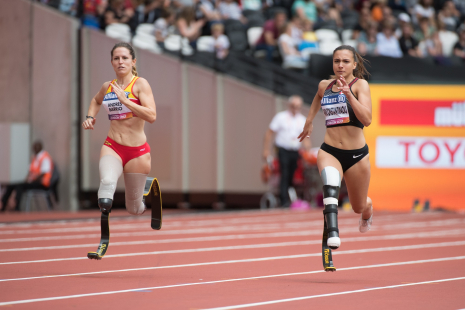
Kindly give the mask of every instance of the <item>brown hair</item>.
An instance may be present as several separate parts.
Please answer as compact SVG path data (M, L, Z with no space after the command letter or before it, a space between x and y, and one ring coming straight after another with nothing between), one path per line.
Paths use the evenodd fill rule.
M124 47L124 48L128 49L133 60L136 59L134 48L128 43L124 42L120 42L115 44L111 51L111 58L113 58L113 53L116 48ZM133 65L132 68L132 73L134 76L138 76L136 65Z
M354 76L360 79L364 79L364 76L368 76L370 75L366 68L365 67L365 62L367 62L367 60L362 57L352 46L346 45L342 45L338 47L333 51L333 57L336 51L344 50L348 50L352 52L353 54L354 60L357 64L356 67L353 72ZM333 75L329 78L336 79L336 75Z

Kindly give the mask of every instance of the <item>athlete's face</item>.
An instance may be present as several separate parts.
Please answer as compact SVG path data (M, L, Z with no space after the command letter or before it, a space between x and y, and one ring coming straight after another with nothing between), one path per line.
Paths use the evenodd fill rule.
M334 53L333 60L333 68L334 72L337 77L344 76L342 77L346 78L350 77L353 73L353 71L356 67L356 63L354 60L354 56L351 50L339 50Z
M119 47L114 50L111 62L113 67L115 71L118 75L125 75L131 72L132 72L132 66L134 66L136 62L136 60L132 58L130 52L127 48L123 47Z

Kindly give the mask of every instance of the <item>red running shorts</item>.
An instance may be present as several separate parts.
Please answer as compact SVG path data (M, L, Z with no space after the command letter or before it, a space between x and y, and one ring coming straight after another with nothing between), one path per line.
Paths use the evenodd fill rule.
M134 147L132 147L121 145L117 143L109 137L107 137L104 143L104 145L112 149L119 155L122 160L123 167L131 160L135 158L139 157L147 153L150 153L150 147L148 143L147 142L144 144L140 146Z

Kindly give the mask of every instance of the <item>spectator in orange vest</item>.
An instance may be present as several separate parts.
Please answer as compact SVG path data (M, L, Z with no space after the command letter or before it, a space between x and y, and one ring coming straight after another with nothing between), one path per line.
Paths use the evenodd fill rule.
M1 200L1 211L5 210L9 199L13 191L16 191L15 210L19 212L19 208L22 194L26 191L32 189L42 189L47 190L50 186L50 182L53 169L53 162L48 152L44 151L41 141L36 141L33 145L34 156L30 165L26 182L22 183L11 184L6 187L6 191Z

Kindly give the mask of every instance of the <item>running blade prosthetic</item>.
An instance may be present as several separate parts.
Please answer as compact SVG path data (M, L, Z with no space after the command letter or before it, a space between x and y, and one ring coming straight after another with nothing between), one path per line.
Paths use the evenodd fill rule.
M144 190L144 201L147 207L148 205L152 209L151 222L151 227L156 230L160 230L162 226L162 201L160 189L159 184L156 178L147 177L147 178Z
M100 260L105 254L108 249L109 243L110 234L109 225L109 212L102 212L101 217L101 240L97 250L97 252L88 252L87 257L90 259L95 259Z
M324 221L324 229L322 243L322 255L324 270L327 272L331 271L332 272L336 271L336 269L333 264L332 259L332 254L331 250L328 246L327 242L328 238L328 234L326 221Z

